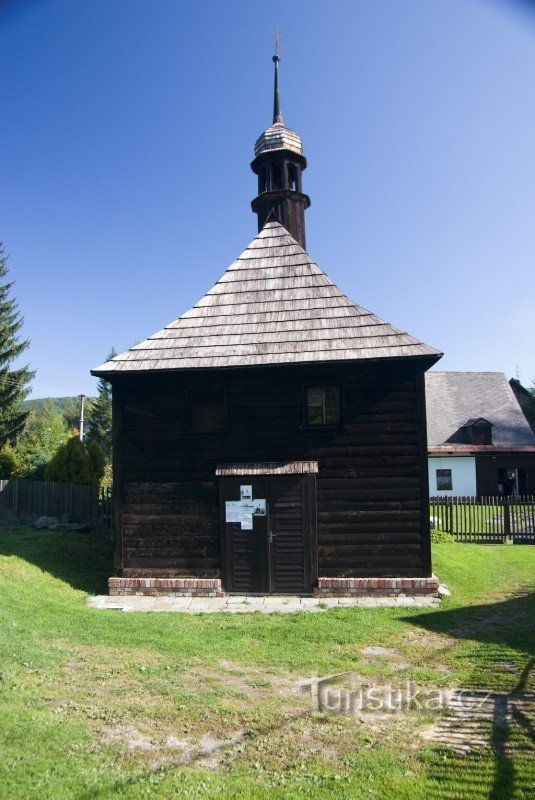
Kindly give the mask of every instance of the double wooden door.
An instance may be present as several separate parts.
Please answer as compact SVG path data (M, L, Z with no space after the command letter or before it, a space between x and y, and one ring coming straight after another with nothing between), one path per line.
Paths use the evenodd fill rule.
M244 593L310 593L317 579L316 509L315 474L301 475L238 476L220 478L221 551L223 584L226 591Z

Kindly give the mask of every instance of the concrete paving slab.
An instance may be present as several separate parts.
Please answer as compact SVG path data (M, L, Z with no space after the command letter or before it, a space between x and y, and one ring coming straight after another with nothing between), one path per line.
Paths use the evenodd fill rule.
M132 595L112 596L102 595L88 598L87 604L95 609L129 612L142 611L159 612L163 611L188 613L192 614L199 613L298 613L303 612L314 613L326 611L336 608L359 607L373 608L384 606L436 606L440 602L437 598L423 597L404 597L380 598L374 597L336 598L307 597L286 595L242 596L208 597L153 596Z

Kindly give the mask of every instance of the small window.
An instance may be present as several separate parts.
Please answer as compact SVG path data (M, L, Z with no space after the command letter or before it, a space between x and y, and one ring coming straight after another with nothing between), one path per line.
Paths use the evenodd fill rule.
M266 191L266 172L265 168L262 168L259 173L259 194L260 194Z
M340 392L339 387L307 387L307 422L309 426L319 426L338 425L340 422Z
M452 469L436 469L436 476L437 490L452 490Z
M490 425L480 424L482 425L474 425L472 428L472 443L475 445L492 445L492 430Z
M220 391L208 391L206 392L193 392L191 398L191 427L195 430L202 430L206 431L224 429L226 420L224 394Z

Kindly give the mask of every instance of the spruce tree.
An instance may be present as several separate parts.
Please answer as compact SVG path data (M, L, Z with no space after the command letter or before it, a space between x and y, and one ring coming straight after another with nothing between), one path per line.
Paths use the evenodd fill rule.
M29 347L29 340L20 340L19 335L24 321L18 311L17 303L10 295L13 285L13 281L5 281L8 273L7 259L4 249L0 243L0 447L14 440L22 429L28 414L23 406L23 402L30 390L29 384L35 374L26 366L16 369L11 368L12 363Z
M98 383L98 396L92 402L89 417L89 427L87 435L87 442L97 442L100 446L108 463L110 463L112 458L112 391L111 384L102 377ZM109 360L118 354L113 348L107 359Z

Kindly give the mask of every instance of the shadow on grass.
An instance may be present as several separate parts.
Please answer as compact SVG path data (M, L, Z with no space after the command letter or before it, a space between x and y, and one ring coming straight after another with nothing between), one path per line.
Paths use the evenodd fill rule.
M107 594L107 581L109 576L113 574L112 555L112 543L88 531L57 531L0 527L0 555L18 557L34 565L69 584L74 588L93 594Z
M487 684L491 688L499 670L508 667L507 661L513 649L525 661L519 678L510 692L496 692L489 696L490 709L487 748L470 747L470 738L478 724L477 720L468 717L454 721L451 730L445 723L439 747L432 757L430 776L436 788L434 795L438 800L455 800L462 798L493 800L509 800L531 796L535 785L534 733L533 720L535 708L530 680L535 662L534 656L535 640L533 621L535 617L535 594L524 592L502 601L476 606L469 606L422 614L405 618L411 625L417 625L434 632L480 643L482 649L477 660L477 669L469 683L480 689ZM459 736L466 741L466 751L456 752L454 745Z
M506 599L486 604L465 606L419 614L403 618L407 623L418 626L437 633L441 633L458 638L505 646L530 655L535 652L535 629L533 623L535 616L535 591L519 591Z

